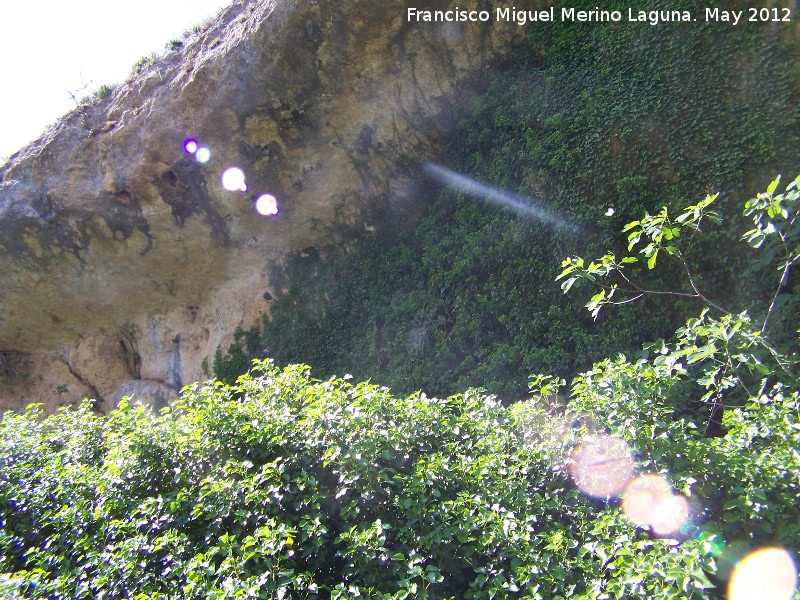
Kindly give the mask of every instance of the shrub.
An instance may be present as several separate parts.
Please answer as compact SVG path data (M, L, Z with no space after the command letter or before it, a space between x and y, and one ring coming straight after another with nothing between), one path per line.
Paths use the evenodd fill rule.
M147 56L143 56L136 61L132 67L130 76L133 77L137 76L147 70L151 66L155 64L159 61L160 57L157 53L152 53Z
M100 99L104 99L108 98L117 87L115 84L102 84L93 94L95 98Z
M571 486L565 473L552 470L541 446L521 442L519 416L532 414L523 404L509 410L475 390L440 401L418 394L402 399L371 383L352 385L341 379L313 381L306 366L279 369L263 361L234 387L211 383L189 387L173 409L158 416L125 402L104 421L93 415L88 405L41 421L35 408L22 415L7 414L2 423L2 511L0 591L38 598L152 597L199 598L267 597L482 598L527 595L540 598L588 596L613 584L621 565L642 577L657 564L665 576L648 577L649 590L699 596L709 585L712 560L699 541L676 548L637 529L610 506L596 505ZM677 582L665 574L678 569L687 576ZM640 589L622 581L614 589Z

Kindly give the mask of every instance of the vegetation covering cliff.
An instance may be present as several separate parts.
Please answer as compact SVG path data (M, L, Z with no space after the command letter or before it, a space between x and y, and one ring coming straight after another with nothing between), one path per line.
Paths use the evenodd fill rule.
M717 209L733 223L741 223L741 202L780 172L790 176L800 165L800 85L797 45L791 23L743 23L736 27L699 21L656 26L631 23L538 23L527 27L528 38L497 70L484 75L482 93L454 108L458 126L447 135L444 154L425 157L471 178L537 204L578 229L560 228L430 180L413 202L372 207L375 230L365 235L345 229L325 246L287 257L271 274L275 298L264 326L240 331L240 344L222 348L213 364L216 375L232 384L255 357L312 364L320 377L349 372L359 379L371 378L406 394L419 389L442 396L477 385L510 400L523 398L530 372L552 372L568 378L603 357L670 334L698 304L669 302L659 296L617 310L614 320L592 320L577 302L562 299L555 277L564 256L623 248L616 234L620 225L665 206L675 209L700 200L706 192L721 192ZM688 259L715 296L743 299L770 293L772 280L762 281L747 271L744 258L729 233L721 232L706 235ZM649 283L666 289L685 286L678 273L666 270ZM693 2L672 2L668 9L696 9ZM591 10L593 3L570 3Z

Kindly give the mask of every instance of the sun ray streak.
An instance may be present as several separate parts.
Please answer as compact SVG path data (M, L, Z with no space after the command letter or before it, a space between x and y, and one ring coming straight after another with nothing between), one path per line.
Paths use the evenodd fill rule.
M432 162L426 162L421 165L421 169L426 175L434 180L463 194L483 199L501 207L514 210L526 216L534 218L545 223L577 233L580 228L538 207L529 199L486 185Z

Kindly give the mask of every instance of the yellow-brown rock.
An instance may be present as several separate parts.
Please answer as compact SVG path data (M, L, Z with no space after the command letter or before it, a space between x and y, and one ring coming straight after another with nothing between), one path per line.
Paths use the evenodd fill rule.
M101 100L80 106L34 143L17 153L0 170L0 410L17 409L30 402L44 402L46 412L89 395L108 399L97 406L106 411L116 390L132 380L148 380L174 390L206 376L200 365L220 344L227 345L237 325L247 327L269 309L264 297L271 263L288 252L312 245L337 210L355 215L374 200L401 202L414 197L420 175L408 165L435 156L436 140L451 127L451 107L464 96L463 81L487 67L524 28L502 23L408 23L406 16L410 2L394 0L256 0L235 2L210 26ZM229 165L243 169L248 192L224 190L219 177ZM280 211L275 217L262 217L253 211L253 200L264 192L276 196ZM204 164L182 147L190 136L212 152ZM447 10L457 4L434 0L429 7Z

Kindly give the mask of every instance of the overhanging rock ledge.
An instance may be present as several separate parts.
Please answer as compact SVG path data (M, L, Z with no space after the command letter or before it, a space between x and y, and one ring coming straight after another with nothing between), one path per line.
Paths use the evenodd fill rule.
M208 376L201 366L240 324L247 327L267 311L269 266L288 252L312 245L337 212L359 217L372 202L411 202L418 188L416 161L436 157L436 142L450 129L453 106L466 95L468 82L499 58L524 29L508 23L407 23L408 2L379 0L255 1L233 2L218 18L103 99L83 103L0 168L0 410L19 410L31 402L44 402L46 413L87 396L107 399L98 409L108 410L115 391L132 380L149 380L173 390ZM246 173L248 192L226 191L220 184L221 171L234 164ZM253 197L266 191L278 199L280 211L276 217L261 217L253 211ZM212 151L209 162L201 163L181 146L191 136ZM425 8L445 10L456 4L433 0Z

